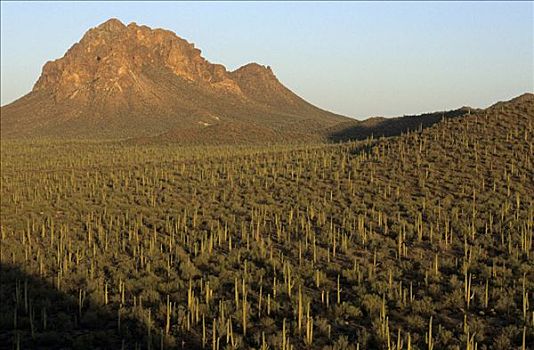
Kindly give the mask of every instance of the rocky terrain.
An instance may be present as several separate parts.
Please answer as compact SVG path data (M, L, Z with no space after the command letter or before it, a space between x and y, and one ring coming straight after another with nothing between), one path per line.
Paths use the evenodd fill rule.
M468 109L392 119L372 118L362 122L317 108L292 92L279 81L270 67L253 62L230 72L222 65L208 62L194 45L167 30L151 28L133 23L126 25L116 19L111 19L91 29L59 59L46 63L31 92L1 109L1 135L3 139L33 139L37 138L111 140L127 139L134 143L171 142L181 144L232 144L342 141L377 136L390 136L432 125L444 118L462 116Z
M2 137L119 138L155 136L160 134L173 135L178 142L186 135L197 135L196 141L213 140L213 135L225 141L237 129L239 138L250 139L246 133L255 134L256 141L270 141L288 139L318 139L324 136L324 129L342 122L356 123L351 119L322 110L308 103L281 84L270 68L254 63L246 65L233 72L228 71L223 65L210 63L203 58L199 49L170 31L131 24L125 25L118 20L111 19L86 33L81 40L70 48L62 58L45 64L40 77L29 94L2 108Z

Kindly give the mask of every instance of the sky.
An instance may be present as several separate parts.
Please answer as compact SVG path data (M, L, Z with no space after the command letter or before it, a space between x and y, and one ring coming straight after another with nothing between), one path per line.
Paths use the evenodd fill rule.
M237 2L9 2L1 1L1 105L7 104L31 91L45 62L59 58L90 29L112 17L118 18L126 24L131 22L172 30L201 49L204 57L214 63L221 63L231 71L251 61L270 66L280 81L300 96L321 108L359 119L371 116L398 116L453 109L463 106L484 107L534 90L534 25L533 2Z

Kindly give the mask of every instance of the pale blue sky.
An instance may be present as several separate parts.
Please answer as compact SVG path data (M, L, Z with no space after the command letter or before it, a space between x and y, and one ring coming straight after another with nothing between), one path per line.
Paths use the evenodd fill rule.
M278 77L285 85L310 102L328 110L358 118L376 115L392 116L455 108L464 105L483 107L534 89L534 27L533 2L382 2L378 3L362 2L203 2L199 3L177 2L36 2L20 3L1 1L1 104L5 105L30 91L46 61L61 57L70 46L81 39L84 32L111 17L130 22L169 29L198 46L209 61L223 64L231 70L252 61L271 66Z

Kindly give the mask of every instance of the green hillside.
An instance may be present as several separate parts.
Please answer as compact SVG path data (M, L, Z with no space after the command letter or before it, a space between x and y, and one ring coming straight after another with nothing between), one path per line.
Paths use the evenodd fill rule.
M534 95L527 95L399 136L335 144L256 146L183 147L172 144L140 144L87 141L81 142L1 141L1 300L0 321L0 344L6 348L25 349L288 349L529 349L534 343L534 265L533 261L534 181L533 175Z

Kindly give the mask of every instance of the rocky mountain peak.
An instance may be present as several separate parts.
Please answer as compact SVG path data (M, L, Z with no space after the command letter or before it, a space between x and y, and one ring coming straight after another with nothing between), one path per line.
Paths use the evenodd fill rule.
M127 28L126 25L116 18L112 18L108 20L99 25L93 30L97 31L116 32L121 32L125 30Z
M270 67L252 63L230 72L222 65L209 63L194 44L181 38L171 31L130 23L126 25L117 19L111 19L91 29L60 58L46 63L38 80L29 94L2 108L0 121L2 135L32 137L36 136L101 138L112 139L165 135L171 139L186 143L222 143L256 139L273 140L322 138L323 130L346 120L347 118L322 110L308 103L284 86L276 77Z
M167 30L155 29L131 23L127 26L117 19L110 19L87 32L79 42L72 46L62 58L45 64L41 76L34 87L34 91L49 90L56 94L58 98L74 98L91 92L103 90L113 95L140 89L139 76L145 68L167 70L184 79L210 85L215 88L219 88L239 93L239 88L230 78L224 66L210 63L201 56L201 51L192 44Z

